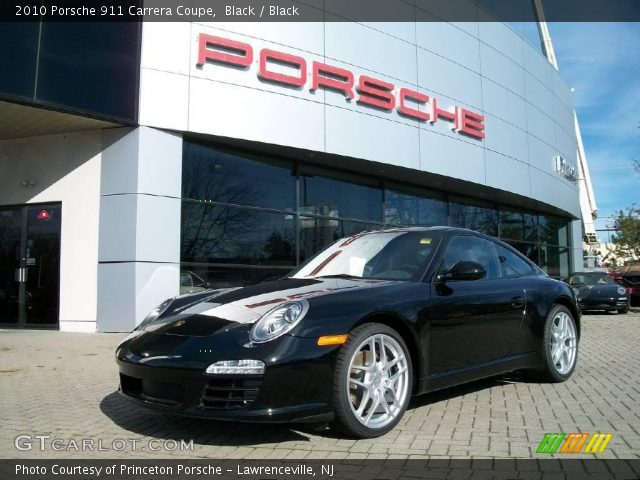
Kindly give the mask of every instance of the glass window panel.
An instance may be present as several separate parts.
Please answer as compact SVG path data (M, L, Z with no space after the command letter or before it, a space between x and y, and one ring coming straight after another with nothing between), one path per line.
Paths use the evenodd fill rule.
M441 225L448 225L447 203L443 200L411 195L390 190L385 190L384 219L384 224L401 225L420 225L424 226Z
M219 206L182 202L181 262L220 263L264 265L284 265L291 266L295 264L295 215L260 211L231 207Z
M563 279L569 277L569 249L567 248L546 245L542 245L540 249L540 261L539 266L550 276L556 278Z
M538 242L538 234L537 215L524 212L510 211L501 209L499 213L500 221L500 237L505 239L522 240L533 242Z
M484 267L488 274L483 279L490 280L499 278L500 274L499 266L493 246L493 242L473 235L463 235L453 238L447 247L439 271L444 272L459 262L464 261L472 261L478 263Z
M539 265L539 252L537 243L532 243L520 242L508 240L504 240L505 243L507 243L524 255L535 263Z
M496 245L496 249L502 272L502 276L508 278L516 278L531 273L532 269L530 265L526 261L510 250L501 245Z
M276 268L266 268L235 266L232 267L220 265L212 266L201 266L181 265L181 282L180 293L182 294L198 292L207 289L214 289L240 287L252 285L266 281L279 279L285 276L289 273L290 269Z
M36 99L43 102L72 107L85 111L135 122L137 118L138 77L139 61L138 57L140 24L135 22L43 22L39 60Z
M300 177L300 213L321 215L329 217L338 217L368 220L376 222L382 222L382 190L376 187L361 185L319 176L311 176L305 175Z
M450 221L452 226L471 229L493 236L497 236L498 232L498 215L497 210L489 205L484 205L478 202L459 198L452 198L449 206L450 210Z
M0 92L15 96L33 99L35 79L39 23L33 22L1 22L0 27L0 73Z
M310 258L316 253L337 240L342 237L342 228L341 221L335 218L327 217L317 218L319 217L310 217L300 216L299 220L300 236L300 261Z
M568 223L566 219L549 215L539 215L540 229L540 238L542 242L554 245L564 246L568 246Z
M242 205L256 206L293 211L295 207L295 177L291 174L291 169L256 161L254 156L228 152L217 148L188 141L184 141L183 148L182 194L184 198Z

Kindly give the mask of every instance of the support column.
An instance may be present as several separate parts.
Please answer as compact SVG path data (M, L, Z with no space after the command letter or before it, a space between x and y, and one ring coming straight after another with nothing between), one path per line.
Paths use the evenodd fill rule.
M99 243L98 288L98 331L129 331L142 321L149 312L164 300L179 294L182 139L181 135L145 127L138 127L127 132L124 136L116 131L105 131L105 136L113 136L114 142L107 138L105 144L110 144L103 153L102 160Z

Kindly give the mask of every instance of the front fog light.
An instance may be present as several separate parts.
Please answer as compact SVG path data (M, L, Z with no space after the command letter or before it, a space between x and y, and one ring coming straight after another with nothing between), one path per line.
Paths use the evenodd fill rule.
M235 374L256 375L260 375L264 373L265 366L264 362L257 360L227 360L223 361L219 361L212 364L206 369L206 374Z

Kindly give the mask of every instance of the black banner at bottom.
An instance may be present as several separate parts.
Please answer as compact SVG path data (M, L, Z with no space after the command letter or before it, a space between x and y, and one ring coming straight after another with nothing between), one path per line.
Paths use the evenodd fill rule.
M13 460L0 460L0 477L4 480L32 479L85 480L205 480L265 480L269 479L316 480L336 479L361 480L430 479L555 479L559 480L588 479L599 480L616 479L633 480L640 479L640 460L560 459L492 459L464 460L460 459L398 460L216 460L209 459L195 460Z

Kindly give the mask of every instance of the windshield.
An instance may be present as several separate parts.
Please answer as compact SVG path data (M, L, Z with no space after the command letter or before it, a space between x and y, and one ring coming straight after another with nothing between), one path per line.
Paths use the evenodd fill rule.
M372 279L414 281L420 280L434 252L440 237L437 233L425 231L412 231L410 232L384 232L363 234L340 240L319 253L289 276L296 278L349 277Z
M614 280L606 274L602 273L582 273L574 275L570 278L570 285L580 285L611 284L615 284Z

